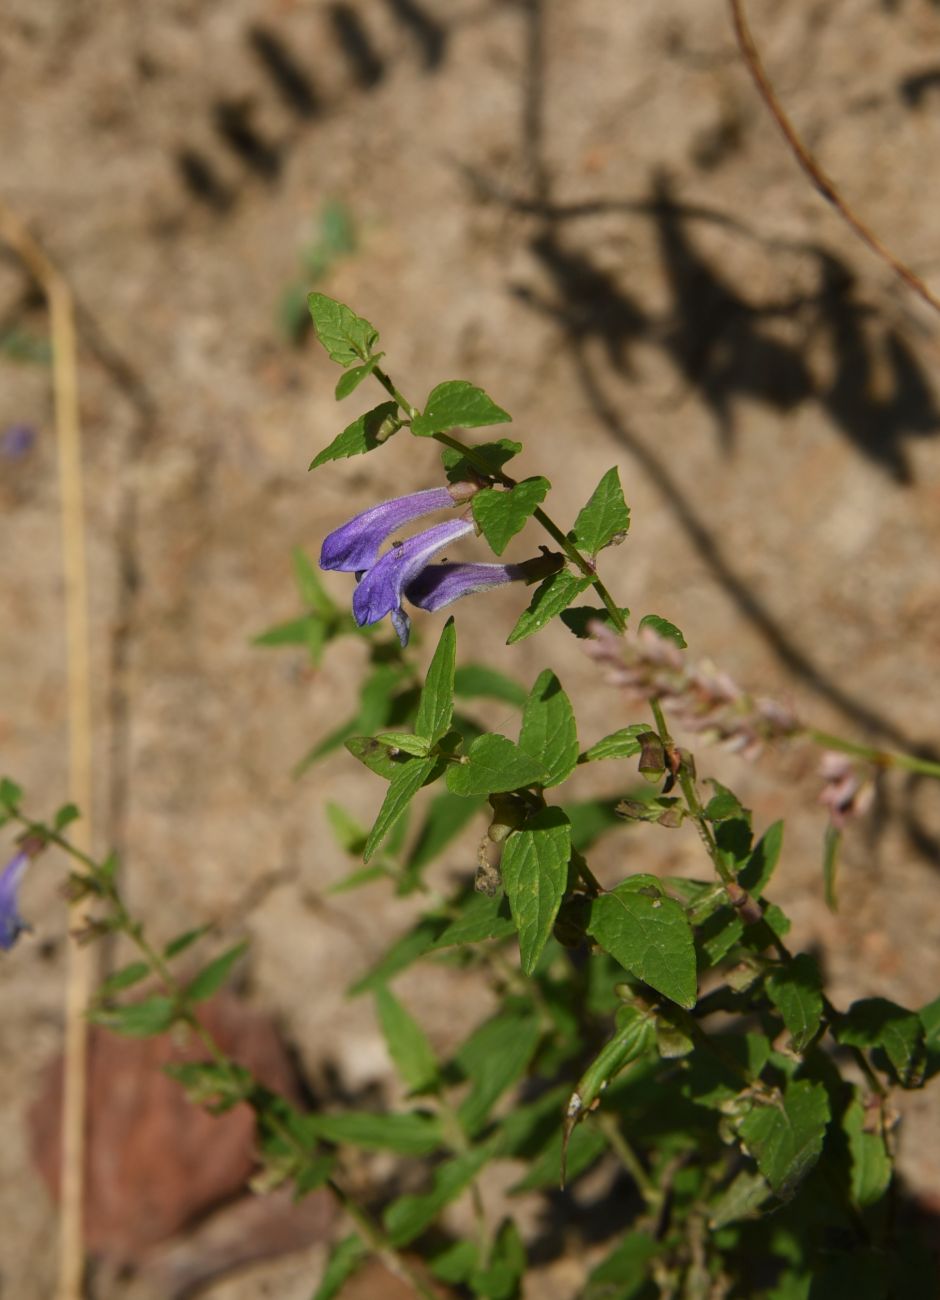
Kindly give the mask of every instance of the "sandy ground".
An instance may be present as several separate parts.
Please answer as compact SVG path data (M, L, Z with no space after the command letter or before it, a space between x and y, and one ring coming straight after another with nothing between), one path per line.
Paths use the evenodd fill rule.
M786 696L820 726L894 746L936 745L940 716L935 683L940 627L940 457L936 318L858 245L797 170L738 63L721 0L419 3L427 26L408 25L403 3L177 0L147 6L8 0L0 41L2 192L67 273L79 299L95 681L95 845L121 849L130 897L160 935L206 919L251 935L250 996L278 1017L314 1082L334 1068L351 1087L386 1079L389 1068L369 1004L345 1001L344 987L411 914L379 889L322 903L323 890L347 869L326 831L324 801L334 798L368 819L381 792L348 757L292 781L290 767L352 705L357 677L343 648L313 674L299 652L256 650L250 637L297 610L289 556L374 499L438 481L433 448L394 442L379 454L306 474L307 462L370 397L334 407L332 368L310 342L293 349L277 327L278 304L325 202L347 205L359 242L321 284L377 324L397 383L418 401L441 378L469 377L512 413L527 450L520 467L554 480L553 513L570 520L604 470L618 463L633 512L633 532L604 568L622 603L675 618L693 647L751 686ZM809 144L865 218L921 273L936 281L935 221L940 183L930 164L940 148L939 10L925 0L826 0L787 8L755 0L751 19L779 91ZM820 949L837 1003L876 994L919 1006L940 986L940 815L934 788L896 779L846 846L840 914L822 907L814 757L797 750L750 767L717 755L705 765L744 793L758 821L793 816L774 894L794 918L794 943ZM56 472L48 369L0 357L0 429L23 422L39 430L33 449L0 465L4 619L0 630L2 763L41 812L66 800L66 710ZM66 921L53 863L32 876L23 900L38 933L1 964L0 1294L24 1300L52 1295L54 1214L31 1167L20 1116L61 1036ZM530 680L548 663L561 674L589 740L630 718L561 626L508 650L503 643L521 602L510 590L458 611L461 651ZM936 1101L909 1098L902 1167L917 1192L938 1197ZM213 1297L308 1296L323 1252L217 1285ZM402 981L440 1047L453 1041L455 999L469 1007L473 989L456 978L435 987ZM0 324L42 336L44 320L15 261L0 259ZM698 870L692 834L630 841L629 869ZM578 776L577 795L621 784L607 772ZM599 871L618 871L625 838L598 856ZM574 1295L578 1279L560 1273L540 1294ZM467 866L478 826L443 866ZM540 540L526 532L514 546L521 558Z

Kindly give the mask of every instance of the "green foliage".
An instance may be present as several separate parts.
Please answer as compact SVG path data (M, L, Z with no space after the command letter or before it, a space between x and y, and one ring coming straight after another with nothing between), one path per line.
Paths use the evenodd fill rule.
M317 337L333 361L346 368L356 362L368 363L379 336L378 331L366 320L358 316L347 307L319 292L308 294L308 305Z
M545 767L547 778L541 783L546 787L556 786L566 780L578 763L579 747L574 713L569 699L552 670L545 670L537 679L525 704L518 748Z
M528 819L523 828L511 834L506 843L502 860L503 882L518 932L522 969L527 976L533 973L551 932L567 887L568 867L571 851L570 823L561 808L544 808Z
M502 735L490 733L475 740L462 760L447 767L446 780L448 788L452 793L465 796L485 795L513 790L546 782L548 774L543 764L531 758L519 747Z
M445 382L436 386L429 395L423 412L412 419L411 430L417 436L428 436L458 428L472 428L510 422L512 417L495 403L483 390L465 380Z
M402 425L397 415L398 408L396 402L383 402L358 417L349 425L325 448L314 458L308 467L312 470L328 462L345 459L368 452L383 444ZM347 373L362 376L366 366Z
M446 448L441 452L441 459L447 477L450 482L460 482L472 479L477 475L482 474L491 477L498 477L504 466L522 451L522 444L510 439L503 438L477 445L464 451Z
M638 630L649 628L663 638L672 640L682 649L687 648L687 643L681 631L671 622L660 616L651 614L643 617L638 624Z
M453 714L456 650L456 632L453 618L449 618L441 635L438 646L430 664L421 695L415 720L416 735L426 738L432 746L442 739L449 729Z
M538 632L554 617L562 613L590 584L590 578L576 577L570 570L562 569L546 578L535 591L527 608L520 617L507 639L507 644L514 644Z
M625 502L617 467L612 467L601 479L588 502L579 513L570 536L572 541L593 557L603 548L623 539L628 531L630 522L630 512Z
M33 856L51 841L74 857L68 890L94 904L88 934L119 934L137 950L99 989L89 1019L129 1036L185 1031L207 1057L176 1062L169 1070L195 1102L214 1112L243 1104L255 1114L259 1189L290 1183L298 1197L327 1184L348 1209L356 1232L334 1247L315 1296L329 1300L373 1250L385 1256L426 1295L422 1269L462 1294L509 1300L529 1291L524 1233L497 1208L491 1187L558 1198L558 1190L596 1169L594 1188L613 1187L617 1222L598 1206L596 1266L571 1284L582 1300L705 1300L932 1298L938 1288L929 1258L903 1225L893 1181L892 1089L919 1087L940 1073L940 997L914 1012L878 996L834 1008L815 957L785 946L789 921L767 895L784 848L782 822L760 833L734 789L696 773L701 760L676 747L662 717L709 719L702 682L665 688L648 720L627 724L617 694L608 695L612 731L582 750L572 703L551 668L539 671L531 690L484 662L458 664L456 622L446 620L422 683L413 654L382 628L359 628L329 595L307 555L295 553L299 615L262 633L259 644L304 648L314 666L350 642L366 662L355 714L315 741L298 770L330 755L350 773L354 759L388 784L371 830L339 804L328 804L329 850L352 859L336 890L381 883L410 900L407 927L365 968L349 993L368 992L406 1103L379 1110L332 1094L311 1114L272 1093L215 1045L199 1019L202 1003L232 977L243 943L179 978L180 962L206 926L154 947L119 895L116 858L98 863L70 847L65 833L77 811L67 804L47 825L27 820L16 784L0 782L0 819L17 823ZM482 389L460 380L436 386L419 412L379 366L378 332L342 304L316 293L309 301L317 337L341 367L338 400L371 379L394 397L348 426L313 464L371 451L400 426L441 443L446 477L480 485L471 508L483 541L498 555L528 520L544 528L569 564L541 581L507 640L514 645L558 617L581 638L595 620L619 633L629 613L605 587L602 552L622 539L631 522L616 467L605 474L566 535L545 512L549 481L537 475L515 484L502 469L522 448L507 438L468 447L455 431L509 420ZM445 968L471 991L434 1048L424 1028L421 989ZM590 785L596 761L627 759L623 784L609 797ZM639 623L686 648L676 625L650 614ZM448 1208L463 1196L474 1226L464 1234ZM701 853L705 870L692 879L679 843ZM848 750L890 769L892 756L851 743ZM607 691L585 656L579 687ZM743 696L723 718L732 733L749 706ZM907 755L899 765L936 777L929 761ZM502 732L513 709L522 710L517 743ZM552 550L524 571L544 574L559 560ZM389 985L410 971L406 1006ZM485 728L476 710L482 699L499 730ZM348 1191L354 1182L365 1188L369 1210ZM834 849L825 892L834 898ZM573 604L592 585L594 605ZM677 834L658 851L666 827Z
M777 1195L785 1199L794 1193L797 1185L819 1158L830 1116L829 1103L823 1084L802 1080L789 1083L783 1096L757 1102L739 1123L738 1132L748 1151L755 1157L759 1169Z
M473 517L495 554L501 555L511 538L520 532L547 494L551 486L545 477L534 477L526 479L507 491L484 489L475 494L471 501Z
M692 930L683 908L664 894L658 881L652 876L634 876L593 901L589 929L596 942L632 974L683 1007L694 1007L697 995L696 962Z

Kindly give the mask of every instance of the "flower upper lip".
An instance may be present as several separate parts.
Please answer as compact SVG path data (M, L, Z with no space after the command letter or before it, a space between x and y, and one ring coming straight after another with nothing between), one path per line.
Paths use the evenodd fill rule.
M381 546L390 535L405 524L424 515L453 506L455 501L448 489L444 487L424 490L386 501L358 514L327 536L321 548L320 565L322 569L355 572L371 569L378 559Z

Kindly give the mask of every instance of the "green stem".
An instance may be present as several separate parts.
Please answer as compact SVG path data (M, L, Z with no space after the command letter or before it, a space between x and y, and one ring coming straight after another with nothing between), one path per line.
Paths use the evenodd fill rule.
M727 886L737 886L735 873L722 859L710 825L707 820L692 777L685 764L679 766L678 781L688 809L704 846L722 882ZM658 700L653 698L650 704L659 736L664 748L668 752L675 748L662 708Z
M600 1112L595 1117L595 1122L602 1132L609 1145L634 1181L650 1209L656 1211L662 1206L663 1195L624 1136L615 1116L607 1112Z
M924 775L940 778L940 763L901 753L879 749L859 743L845 740L814 728L808 728L804 734L816 744L823 747L863 758L877 766L885 768L893 767Z
M395 386L389 376L380 367L375 366L372 373L396 402L405 414L407 419L411 420L418 414L418 410L412 406Z

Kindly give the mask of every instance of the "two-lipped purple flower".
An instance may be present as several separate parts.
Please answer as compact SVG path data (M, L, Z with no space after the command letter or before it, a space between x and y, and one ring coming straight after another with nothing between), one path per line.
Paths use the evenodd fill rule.
M473 520L465 516L437 524L406 539L393 541L391 547L380 555L381 547L394 532L416 518L466 502L473 488L462 484L426 490L389 500L358 514L326 537L321 550L320 565L323 569L355 572L358 584L352 601L353 615L360 626L374 624L389 614L403 647L408 643L411 622L403 607L403 599L431 613L466 595L528 576L524 566L513 564L471 563L430 563L436 555L457 540L475 531Z

